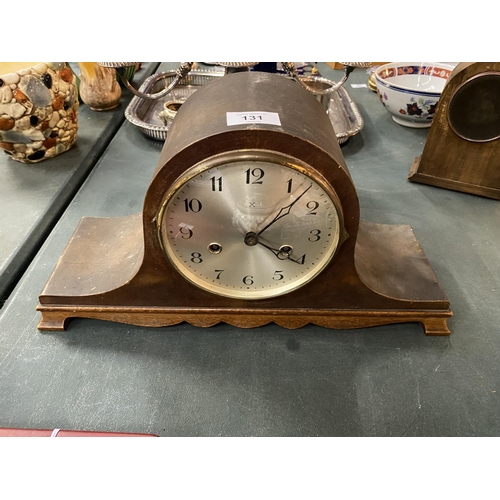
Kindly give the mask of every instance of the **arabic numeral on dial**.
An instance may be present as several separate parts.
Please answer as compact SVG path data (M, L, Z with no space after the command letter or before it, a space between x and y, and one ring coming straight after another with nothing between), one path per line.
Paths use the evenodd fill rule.
M192 211L192 212L196 213L200 212L202 208L202 204L198 199L194 198L190 200L186 198L186 199L183 200L186 212Z
M220 277L223 271L224 273L224 270L223 270L215 270L215 273L217 273L216 279L218 280L222 279Z
M202 260L201 255L199 252L193 252L191 255L191 261L196 264L203 262L203 258Z
M296 260L296 262L300 264L304 264L305 262L306 254L303 255L303 256Z
M274 272L273 280L278 281L284 279L284 275L280 273L283 273L284 272L282 270L278 270Z
M321 237L319 236L321 233L322 232L318 229L313 229L315 230L311 230L310 233L312 236L308 238L308 241L313 242L319 241Z
M248 275L244 277L243 280L242 280L245 285L249 286L254 284L254 280L252 275Z
M287 193L291 193L292 187L292 180L294 179L289 179L287 182Z
M185 226L181 226L179 230L179 234L180 233L182 238L185 239L190 239L193 235L193 231L189 228Z
M317 215L316 209L319 207L319 203L316 201L309 201L306 205L306 206L309 210L308 214L306 215Z
M264 176L264 171L260 168L255 168L253 169L249 169L245 171L246 177L246 184L263 184L263 181L261 180Z
M215 178L217 177L214 176L210 178L212 185L212 191L222 191L222 177Z

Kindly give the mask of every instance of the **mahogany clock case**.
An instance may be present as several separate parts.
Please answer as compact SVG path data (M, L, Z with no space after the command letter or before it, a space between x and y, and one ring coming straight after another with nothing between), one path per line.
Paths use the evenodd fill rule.
M223 322L245 328L260 326L272 322L288 328L298 328L310 323L332 328L355 328L401 322L421 322L427 334L449 335L446 321L452 315L448 301L410 227L361 223L357 194L330 121L318 101L296 83L281 76L255 72L233 73L211 83L196 92L181 108L170 130L145 199L142 213L119 218L83 218L72 237L40 296L38 309L43 314L38 328L42 330L63 330L71 317L94 318L146 326L166 326L186 321L196 326L208 327ZM165 194L186 169L207 158L230 151L247 153L252 150L282 153L310 166L311 174L329 185L338 196L347 237L327 267L309 283L287 294L266 299L249 301L219 296L195 286L180 275L165 256L158 237L156 222ZM262 111L278 113L282 125L259 124L227 126L226 112Z
M434 118L421 156L414 160L408 178L411 181L496 199L500 199L500 62L460 63L451 74L440 98Z

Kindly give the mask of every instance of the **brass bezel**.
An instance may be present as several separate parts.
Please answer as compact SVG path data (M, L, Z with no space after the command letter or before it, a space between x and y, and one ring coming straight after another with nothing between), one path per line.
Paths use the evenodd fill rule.
M157 235L162 251L170 263L182 277L195 286L210 293L228 298L248 300L261 300L287 294L307 284L319 275L331 262L342 244L348 237L344 224L343 210L338 196L333 188L319 172L304 162L286 154L268 150L252 149L246 149L221 153L207 158L187 169L172 184L165 196L155 219ZM278 164L295 170L310 178L323 189L334 205L338 221L339 229L335 249L317 272L308 279L290 289L278 290L278 293L266 294L261 297L252 297L244 296L238 292L226 293L214 291L211 287L199 283L185 275L183 271L171 257L161 231L164 214L170 200L186 183L204 171L229 163L245 162L246 161L260 161Z
M453 105L453 102L458 92L460 92L464 87L472 82L477 79L484 76L496 76L500 78L500 72L496 71L484 71L473 76L460 84L453 92L450 98L448 106L446 112L446 116L451 129L457 136L469 142L478 143L485 143L490 142L496 140L500 138L500 134L490 138L486 139L472 139L457 131L454 124L450 118L450 110Z

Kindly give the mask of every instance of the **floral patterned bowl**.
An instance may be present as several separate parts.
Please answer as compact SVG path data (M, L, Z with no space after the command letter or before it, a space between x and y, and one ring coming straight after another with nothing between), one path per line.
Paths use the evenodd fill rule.
M446 83L454 67L448 64L425 62L401 62L385 64L377 68L375 72L375 78L378 96L385 107L392 115L393 120L400 125L416 128L430 127L436 108L439 99Z

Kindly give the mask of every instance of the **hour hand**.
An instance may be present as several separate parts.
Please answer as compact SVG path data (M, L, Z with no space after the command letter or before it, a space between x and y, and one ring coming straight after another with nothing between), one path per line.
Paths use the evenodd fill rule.
M260 241L258 241L258 243L268 249L275 254L276 257L281 260L287 260L287 259L297 263L299 264L301 263L297 260L291 258L291 253L293 252L293 248L291 246L287 245L283 245L278 248L280 249L276 249L269 246L265 244Z

